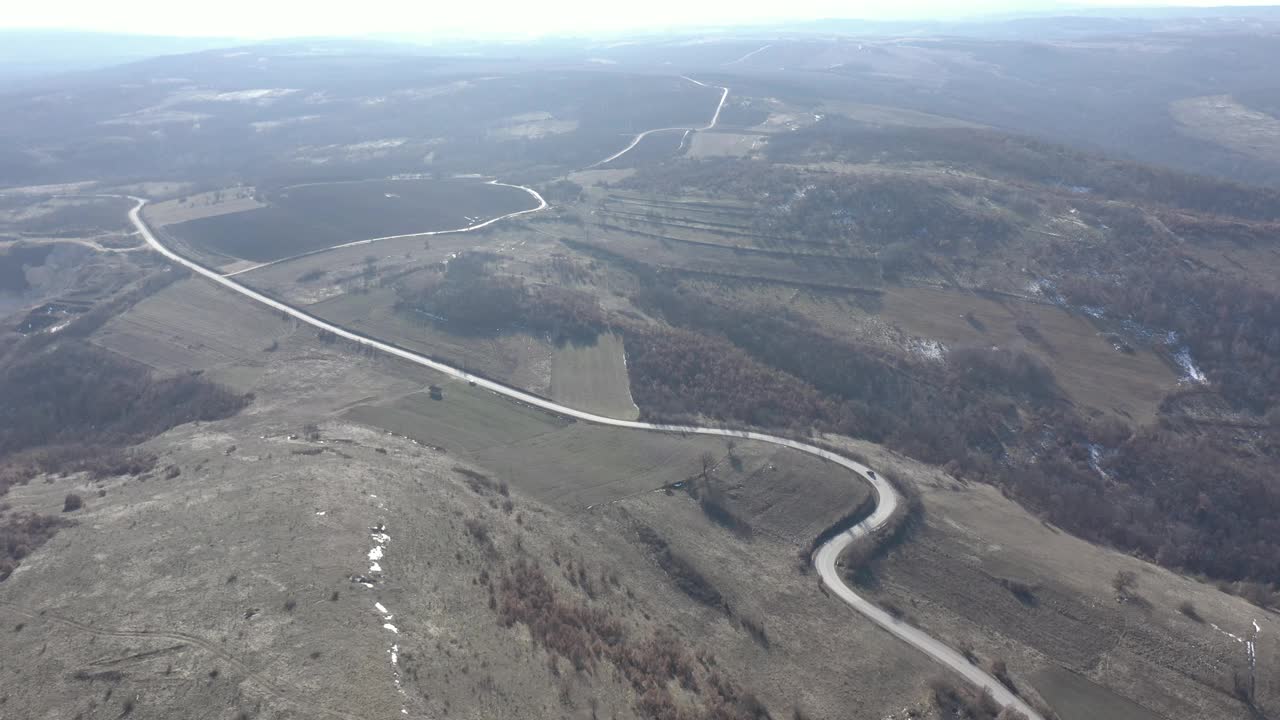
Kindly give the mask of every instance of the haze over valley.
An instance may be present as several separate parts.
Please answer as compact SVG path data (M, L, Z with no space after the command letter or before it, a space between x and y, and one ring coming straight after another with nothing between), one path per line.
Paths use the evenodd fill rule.
M557 5L513 32L519 13L481 29L471 8L328 30L338 16L321 7L290 31L269 11L236 29L236 2L214 23L180 26L167 9L124 8L133 30L85 10L82 27L0 30L0 603L0 718L488 718L1150 720L1273 718L1280 714L1280 408L1280 11L1275 8L930 7L908 13L871 5L855 20L814 5L717 22L713 4L657 24L606 14L578 21ZM6 24L48 25L36 8Z

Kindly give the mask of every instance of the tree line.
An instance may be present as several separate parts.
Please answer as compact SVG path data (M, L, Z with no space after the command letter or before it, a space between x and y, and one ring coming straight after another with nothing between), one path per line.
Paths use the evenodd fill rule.
M149 369L72 337L47 345L25 344L28 354L10 354L0 366L0 494L43 473L62 474L85 472L94 477L144 473L153 469L156 457L129 447L180 424L197 420L215 420L235 414L252 399L188 373L166 378L155 378ZM58 518L32 514L12 513L0 520L0 580L6 578L23 558L50 538L66 522ZM80 507L68 499L67 510Z

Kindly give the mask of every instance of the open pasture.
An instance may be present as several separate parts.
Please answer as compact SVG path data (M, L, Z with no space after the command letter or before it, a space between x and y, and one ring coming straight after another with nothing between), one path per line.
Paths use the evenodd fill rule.
M715 477L741 498L748 511L774 532L800 542L864 501L868 489L835 465L769 445L742 441L731 452L723 438L673 435L609 428L574 422L499 397L488 391L452 381L443 383L442 399L433 400L428 392L417 392L389 402L362 404L348 410L343 417L430 444L487 469L495 477L553 506L573 511L685 482L702 473L704 456L713 463Z

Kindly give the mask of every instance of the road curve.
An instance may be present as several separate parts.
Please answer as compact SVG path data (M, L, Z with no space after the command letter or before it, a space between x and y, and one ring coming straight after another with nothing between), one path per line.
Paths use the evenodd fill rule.
M623 420L578 410L473 374L410 351L351 331L256 291L178 254L160 242L140 215L147 199L129 196L136 203L128 217L150 247L174 263L248 298L333 335L478 386L514 400L561 415L605 426L678 434L695 434L747 439L785 447L830 461L851 471L870 484L876 497L876 508L870 516L820 547L814 557L815 566L823 583L843 601L884 629L962 676L976 686L986 688L1001 706L1012 706L1032 720L1045 720L1042 716L987 673L966 660L962 655L924 632L903 622L856 593L844 582L837 567L837 559L852 542L882 526L897 509L900 499L891 485L864 465L832 451L791 439L753 431ZM529 188L523 188L538 198L543 208L546 204L537 192Z
M669 127L652 129L639 133L628 145L618 152L588 166L584 169L596 168L617 159L633 149L647 136L655 133L680 130L689 131L702 131L712 129L718 124L718 120L729 93L729 87L714 86L698 81L686 76L679 76L683 79L703 87L714 87L722 91L721 97L709 123L700 127Z
M479 230L506 219L540 211L548 207L548 203L540 194L528 187L491 180L486 184L519 189L531 195L538 203L536 207L521 210L495 217L481 223L470 225L464 228L409 233L371 238L335 245L261 263L229 273L225 277L231 277L273 265L339 249L369 244L381 241L414 237L422 237L469 232Z

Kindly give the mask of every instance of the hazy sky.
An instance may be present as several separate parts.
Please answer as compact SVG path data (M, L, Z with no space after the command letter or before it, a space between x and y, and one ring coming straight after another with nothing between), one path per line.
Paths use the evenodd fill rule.
M744 0L633 0L625 3L594 0L342 0L122 0L2 0L6 7L0 11L0 28L59 28L159 34L221 36L252 38L310 35L355 35L377 33L407 33L429 35L545 34L551 32L607 31L694 25L734 24L816 18L915 19L930 17L953 19L989 13L1080 7L1159 5L1266 5L1280 0L1233 0L1229 3L1187 0L895 0L790 0L784 3L767 3Z

